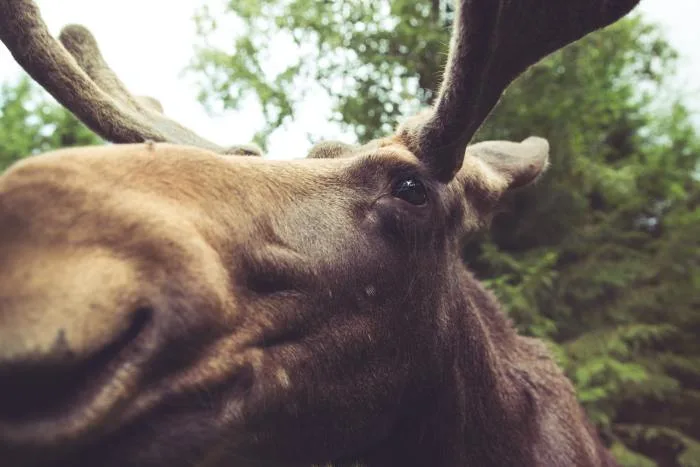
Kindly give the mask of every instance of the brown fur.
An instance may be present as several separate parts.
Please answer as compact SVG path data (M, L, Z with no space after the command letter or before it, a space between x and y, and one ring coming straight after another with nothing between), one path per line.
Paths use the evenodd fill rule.
M355 461L373 465L602 465L607 456L590 430L570 385L538 342L517 336L495 301L466 270L459 257L459 242L466 228L482 225L470 200L500 195L510 183L469 154L457 179L447 186L426 181L432 196L427 206L418 208L388 195L387 188L402 170L423 176L424 170L414 155L399 146L389 146L338 159L277 162L245 157L225 157L193 148L156 144L63 150L21 162L0 178L0 305L1 366L0 455L19 467L50 459L60 465L209 465L287 465ZM63 368L73 377L51 390L55 368ZM129 335L116 352L100 355L102 348ZM489 178L485 186L470 182Z
M487 225L503 193L533 182L547 167L548 145L541 137L518 142L494 141L465 146L509 80L543 54L626 13L636 0L549 2L557 16L523 1L462 0L444 85L436 106L403 125L395 135L360 146L322 142L304 161L266 161L257 146L218 147L163 117L160 102L132 96L102 59L94 39L83 27L71 27L55 42L29 0L0 0L0 37L27 71L94 130L112 142L147 141L139 144L61 150L19 162L0 177L0 457L13 467L86 466L306 466L319 464L385 466L603 466L615 465L577 403L574 391L541 342L518 335L492 296L469 272L459 256L463 237ZM531 36L509 36L525 11L533 14ZM409 178L415 192L413 198L396 189Z

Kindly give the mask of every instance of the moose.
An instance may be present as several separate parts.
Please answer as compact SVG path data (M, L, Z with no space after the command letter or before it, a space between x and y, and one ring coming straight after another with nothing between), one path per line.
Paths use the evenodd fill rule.
M0 38L26 72L110 145L62 149L22 160L0 176L0 460L6 466L354 466L607 466L616 464L579 404L572 386L541 341L518 335L493 295L470 273L459 253L464 237L487 226L502 195L536 180L548 165L549 147L545 138L472 143L473 136L513 80L543 57L631 12L639 0L458 0L444 78L433 106L402 123L393 135L359 145L320 143L307 157L289 161L269 160L249 145L222 147L205 140L165 116L158 100L132 95L102 57L94 37L83 26L69 25L53 39L32 0L0 0Z

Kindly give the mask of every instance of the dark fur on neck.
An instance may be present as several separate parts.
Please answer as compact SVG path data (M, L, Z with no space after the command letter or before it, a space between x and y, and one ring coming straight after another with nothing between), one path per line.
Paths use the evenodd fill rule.
M461 300L448 305L445 314L451 322L445 328L451 335L443 339L444 347L439 349L446 362L441 375L428 390L415 399L406 401L404 412L391 436L362 457L351 462L342 461L337 465L356 465L356 461L369 466L598 466L611 467L617 464L587 419L576 399L574 388L556 364L543 342L532 338L519 336L493 295L464 268L460 268Z

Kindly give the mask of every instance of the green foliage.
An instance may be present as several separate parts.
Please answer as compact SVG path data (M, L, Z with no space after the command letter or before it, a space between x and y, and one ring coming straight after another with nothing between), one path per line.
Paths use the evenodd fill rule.
M495 221L489 240L468 253L477 257L479 275L495 278L494 288L509 310L532 309L530 317L511 312L523 331L550 338L562 349L562 363L592 421L616 444L615 452L622 465L642 465L639 455L662 465L692 465L700 461L697 449L700 423L688 414L700 412L696 397L700 384L700 347L696 338L700 325L700 301L696 292L700 279L700 223L698 170L700 159L700 137L691 124L687 111L674 97L666 82L675 65L675 55L654 27L635 17L584 39L536 65L512 86L477 137L483 139L521 139L532 133L545 135L552 145L552 171L533 187L506 201L506 212ZM530 271L548 255L557 257L549 274ZM524 291L517 295L524 305L510 296L519 285ZM509 275L508 287L501 287L497 280ZM518 268L502 266L507 263L518 264Z
M63 147L97 144L102 141L81 123L71 114L58 105L49 102L43 93L25 77L15 84L7 83L0 84L0 172L19 159L42 152Z
M514 83L475 138L520 140L534 133L549 138L553 167L538 183L504 200L504 212L494 220L491 232L469 243L463 252L471 267L494 289L522 332L547 339L557 358L578 389L579 398L623 466L691 466L700 464L700 334L700 172L700 136L667 79L674 71L676 55L654 26L635 16L585 38L537 64ZM234 108L251 95L261 102L269 120L261 139L294 115L305 94L318 85L332 96L334 118L363 141L390 133L400 116L412 113L434 96L449 40L450 2L431 0L320 2L305 0L230 1L216 19L204 9L197 18L203 45L193 69L200 72L203 100ZM231 48L214 48L206 38L222 33L219 23L230 20L236 25ZM295 49L284 66L273 69L267 65L280 41Z
M258 142L264 145L266 137L291 117L301 101L319 85L332 96L334 104L332 119L342 124L363 142L391 132L398 117L413 113L430 99L437 85L446 55L446 45L449 39L449 9L438 1L431 2L407 0L382 1L360 0L345 2L306 0L235 0L227 2L226 11L236 19L226 29L236 31L232 48L224 50L212 46L208 38L222 34L221 23L227 19L225 15L215 14L205 7L197 17L197 24L202 43L192 67L201 79L203 101L211 106L221 104L228 108L239 108L245 97L252 95L259 100L268 122L258 135ZM286 57L273 56L281 42L294 48L294 60L284 64Z

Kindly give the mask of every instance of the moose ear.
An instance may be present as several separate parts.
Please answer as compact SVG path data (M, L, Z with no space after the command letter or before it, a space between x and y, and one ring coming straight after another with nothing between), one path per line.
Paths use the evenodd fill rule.
M546 170L548 164L549 144L547 140L543 138L531 136L519 143L510 141L485 141L468 146L465 153L465 157L474 157L485 163L495 172L506 180L508 189L513 189L527 185L536 180L538 176Z
M255 157L263 157L263 151L258 145L251 143L248 144L234 145L227 148L220 152L224 155L250 156Z
M311 149L305 158L312 159L336 159L351 156L353 152L357 150L358 146L336 141L322 141L315 144Z

